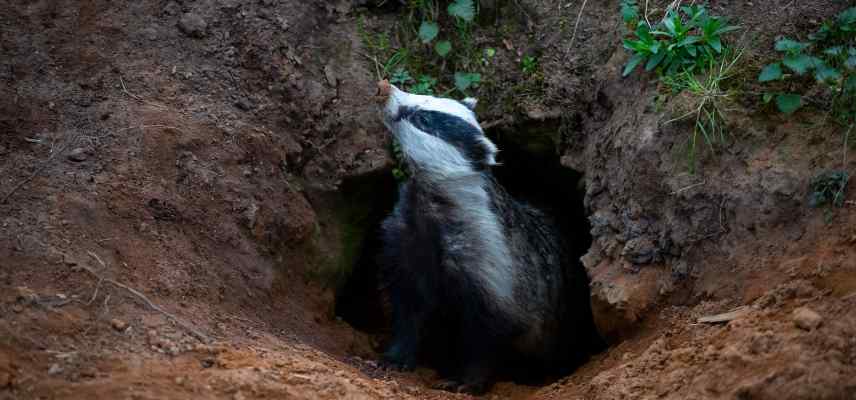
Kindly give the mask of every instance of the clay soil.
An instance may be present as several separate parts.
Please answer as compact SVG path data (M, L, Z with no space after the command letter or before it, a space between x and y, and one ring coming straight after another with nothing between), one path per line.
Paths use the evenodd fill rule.
M377 352L384 333L358 331L334 314L334 292L326 282L337 266L353 260L346 188L389 176L392 163L372 99L376 67L365 57L356 24L362 15L375 30L399 18L394 8L374 9L369 2L273 0L144 0L131 2L56 0L1 0L0 5L0 399L38 399L469 398L431 388L439 379L427 368L404 374L379 367ZM746 98L735 104L733 143L724 151L704 157L698 175L687 175L678 145L690 127L664 123L671 116L654 106L657 85L644 77L619 78L627 55L620 47L618 1L588 2L572 47L569 41L581 2L516 1L515 29L493 31L479 39L498 48L495 82L520 81L519 56L537 54L545 78L540 96L516 96L505 83L486 88L484 93L516 100L511 108L485 101L483 119L499 122L498 130L555 124L564 132L557 150L563 165L584 174L586 208L595 244L583 260L591 278L596 320L612 346L571 375L537 385L501 381L484 397L522 399L856 399L856 196L849 192L844 207L826 212L805 207L807 181L819 171L841 165L840 128L824 123L821 111L808 110L788 120ZM750 33L746 70L749 81L772 52L770 42L778 34L805 35L852 1L714 1L711 8L740 22Z

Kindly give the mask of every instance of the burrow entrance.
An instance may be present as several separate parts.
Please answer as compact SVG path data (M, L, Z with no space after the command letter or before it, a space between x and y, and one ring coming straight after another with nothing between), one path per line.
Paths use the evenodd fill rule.
M517 199L526 202L550 214L557 222L568 246L567 250L578 269L576 276L582 276L585 283L577 288L580 292L573 300L580 302L580 307L590 307L590 295L587 276L579 259L591 247L592 239L584 205L585 186L582 173L562 166L557 152L558 128L553 125L540 124L493 130L486 133L501 149L497 160L502 164L493 168L494 177ZM379 345L378 352L382 351L391 333L389 324L390 314L381 286L377 257L381 250L380 223L391 212L397 197L397 182L391 178L391 172L387 172L388 178L382 179L360 180L360 185L371 184L376 186L368 189L373 195L374 199L363 221L366 234L362 241L350 273L336 292L335 314L355 328L377 336ZM509 371L511 379L528 381L537 380L544 377L521 376L517 371ZM603 349L601 345L593 345L592 354ZM592 337L600 337L596 332L591 332Z

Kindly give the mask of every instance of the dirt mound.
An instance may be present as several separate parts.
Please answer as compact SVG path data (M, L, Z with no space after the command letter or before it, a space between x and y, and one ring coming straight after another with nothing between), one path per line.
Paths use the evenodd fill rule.
M357 21L364 15L370 28L384 27L401 17L394 8L357 8L352 1L86 1L3 1L0 11L0 235L0 398L387 398L467 398L429 388L438 380L431 371L389 372L379 368L377 350L384 335L356 330L336 317L333 286L342 284L357 261L393 183L385 133L368 98L374 91L375 69L363 52ZM497 48L496 85L485 89L482 115L500 135L523 135L520 144L544 132L572 176L582 176L593 244L583 259L590 276L597 322L613 346L571 375L544 387L501 382L487 395L499 398L730 398L847 399L856 397L856 218L852 192L843 207L828 214L805 207L808 181L817 173L841 163L838 133L810 110L791 119L769 114L750 100L741 102L730 123L733 140L724 152L703 157L698 175L686 175L681 147L690 126L664 123L672 118L653 104L657 89L648 78L619 76L627 55L620 47L621 25L617 1L565 4L534 1L501 2L516 11L513 28L486 29L481 41ZM745 72L750 77L770 54L773 35L807 33L849 3L842 1L804 3L781 0L756 4L713 1L710 8L739 22L754 40L747 50ZM540 96L517 94L520 54L537 54L544 77ZM649 5L662 10L668 1Z

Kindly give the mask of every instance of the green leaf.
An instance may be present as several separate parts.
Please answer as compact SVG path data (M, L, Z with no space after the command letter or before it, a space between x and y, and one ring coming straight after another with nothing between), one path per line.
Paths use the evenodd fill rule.
M785 52L793 54L797 53L803 50L810 45L789 39L785 38L780 40L776 42L775 47L775 51Z
M723 48L722 43L720 37L716 36L711 38L708 41L709 45L718 53L721 53Z
M666 56L666 52L661 52L654 56L655 57L650 58L646 64L645 69L646 71L650 71L657 67L663 60Z
M392 75L390 78L390 82L393 84L402 85L407 83L413 81L413 79L407 70L403 68L398 68Z
M477 73L470 73L456 72L454 75L454 79L456 88L462 92L473 86L478 84L481 80L481 75Z
M727 25L729 26L725 26L718 29L713 33L716 35L721 35L729 32L734 31L741 29L741 27L739 26Z
M841 55L844 51L844 50L843 46L835 46L825 49L823 52L824 54L832 56L836 56Z
M439 27L436 23L427 21L423 21L420 26L419 30L418 35L422 43L429 43L435 39L439 32Z
M468 22L472 22L474 20L476 11L475 6L473 0L456 0L447 7L447 12L454 17L456 17Z
M845 91L856 92L856 75L852 75L854 76L849 76L845 82L844 83L843 87Z
M488 58L492 58L494 57L496 53L496 49L494 48L486 48L484 51L486 57Z
M841 25L847 25L856 24L856 7L851 7L842 12L838 17L838 23Z
M801 107L802 103L801 96L797 94L780 94L776 96L776 105L780 111L786 114L790 114L794 112Z
M822 61L816 66L815 71L815 79L819 82L830 82L835 81L841 78L840 72Z
M703 37L692 35L694 36L689 36L685 38L679 42L674 46L678 47L682 47L702 41Z
M452 49L452 44L451 42L447 40L442 40L444 41L438 41L435 45L435 50L437 54L441 57L445 57Z
M625 77L629 75L641 62L645 60L645 56L640 54L635 54L629 61L622 72L622 76Z
M811 57L804 54L797 54L795 55L789 55L785 56L783 60L783 64L799 75L803 75L812 67L814 63Z
M776 63L765 66L762 70L758 78L758 82L767 82L780 79L783 74L781 64Z
M775 94L769 93L764 93L762 97L763 103L767 104L773 99L774 95Z
M634 2L622 2L621 7L621 12L623 21L627 24L633 23L638 20L639 17L638 12L638 8Z

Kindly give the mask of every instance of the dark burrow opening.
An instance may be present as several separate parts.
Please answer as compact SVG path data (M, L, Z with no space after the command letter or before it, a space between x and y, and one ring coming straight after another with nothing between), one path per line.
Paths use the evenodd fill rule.
M583 201L585 190L582 173L561 165L555 142L555 127L538 126L509 128L491 131L487 134L501 150L497 160L502 164L493 168L494 177L513 197L543 210L555 220L565 240L566 248L575 269L572 274L583 282L574 287L573 306L587 309L590 316L590 295L587 275L579 259L591 246L590 228ZM364 221L366 233L362 240L350 274L336 292L335 314L356 329L374 335L377 339L379 353L383 351L391 335L390 319L390 307L382 289L377 258L381 251L380 226L384 218L391 212L397 197L397 182L391 178L392 172L387 172L389 179L374 179L360 183L376 185L370 190L375 196ZM533 370L523 365L513 365L505 371L501 371L504 378L522 383L541 384L571 371L585 359L579 359L560 371L541 371L526 373ZM435 349L429 345L422 360L428 366L442 366L447 349ZM580 337L596 337L584 352L594 354L604 349L592 322L588 332L583 332Z

